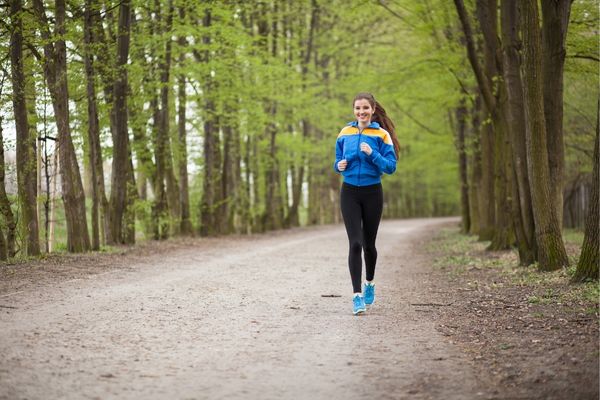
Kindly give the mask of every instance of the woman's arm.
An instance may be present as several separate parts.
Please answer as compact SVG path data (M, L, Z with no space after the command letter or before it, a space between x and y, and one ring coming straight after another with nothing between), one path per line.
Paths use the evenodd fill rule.
M386 138L380 142L379 149L373 149L369 159L373 164L377 166L379 170L383 173L389 174L393 174L396 169L396 161L397 163L395 152L389 134L387 134ZM385 142L389 142L389 144Z

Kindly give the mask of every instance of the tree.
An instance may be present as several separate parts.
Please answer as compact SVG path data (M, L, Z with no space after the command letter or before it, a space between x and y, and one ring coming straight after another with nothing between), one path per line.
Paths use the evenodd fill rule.
M96 12L93 0L86 0L85 4L84 19L84 40L85 48L83 53L84 67L85 65L88 120L89 163L91 171L92 205L92 250L98 250L100 246L100 206L106 204L106 200L104 186L104 175L103 171L99 129L100 127L98 116L96 91L95 86L95 78L96 76L93 63L93 14ZM107 217L105 205L103 211L103 219ZM105 242L105 238L103 238L102 242Z
M563 80L566 51L565 46L572 0L541 0L542 20L542 65L544 108L544 115L546 123L548 160L551 184L551 197L552 205L556 210L559 226L562 231L563 210L564 164L563 105Z
M23 47L22 0L11 0L10 5L11 21L13 29L11 35L11 61L13 96L13 106L17 137L17 167L19 199L21 211L21 223L22 231L26 239L24 249L26 255L36 255L40 254L37 206L37 180L36 147L35 137L31 135L28 119L28 114L25 93L25 78L23 68Z
M536 259L535 230L527 165L526 138L526 123L523 99L523 87L520 72L520 66L521 62L519 52L521 45L519 38L519 19L517 3L512 0L502 0L501 5L502 47L504 74L508 96L507 113L507 124L510 137L513 166L513 178L512 191L514 199L513 206L513 220L517 237L520 265L531 265Z
M538 245L540 269L548 271L557 269L569 265L559 226L557 212L552 202L550 187L551 183L548 163L546 129L543 99L543 83L541 73L541 46L540 33L537 28L539 23L537 0L528 0L523 2L521 21L521 28L523 36L523 59L522 70L524 89L525 110L527 118L526 138L529 174L531 189L533 214L535 222L536 241Z
M575 274L572 280L578 282L582 282L588 280L598 280L599 276L600 256L599 258L600 246L600 179L599 166L600 162L599 151L600 129L600 99L599 97L596 119L596 133L593 160L592 182L590 203L586 220L584 239L579 260Z
M67 67L67 58L65 38L65 0L56 0L55 15L55 28L54 35L51 34L48 21L42 0L34 0L33 4L35 13L39 23L41 34L44 44L44 57L38 57L43 63L44 75L50 91L58 132L58 145L60 162L61 185L67 229L67 249L72 252L88 251L90 247L86 216L84 191L73 144L69 122Z
M16 222L11 209L11 203L6 193L5 178L4 148L2 126L2 117L0 117L0 211L4 217L6 228L6 238L2 232L1 234L1 240L0 259L5 260L10 257L14 257L15 253Z
M187 235L193 234L193 228L190 216L190 203L188 177L187 135L186 126L186 108L187 104L186 85L186 75L181 72L178 76L178 138L178 145L176 145L178 153L178 168L180 188L180 208L181 212L180 221L180 230L182 234ZM186 55L185 51L187 42L184 35L178 36L178 43L180 52L179 61L179 67L183 70L185 63ZM185 15L185 7L179 6L179 18L182 24L186 22Z
M117 77L114 83L114 106L115 128L113 151L112 182L111 187L110 206L111 244L126 243L124 232L123 220L127 205L126 201L129 170L129 160L128 151L129 147L127 98L128 78L126 65L129 53L131 8L130 0L123 0L119 7L119 18L117 44Z

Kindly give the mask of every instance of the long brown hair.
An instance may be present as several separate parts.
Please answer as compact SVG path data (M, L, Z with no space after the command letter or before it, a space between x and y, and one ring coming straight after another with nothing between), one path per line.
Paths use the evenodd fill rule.
M367 100L375 111L372 117L372 122L378 122L382 128L389 132L392 140L395 151L396 159L400 158L399 157L400 147L395 130L394 122L390 119L382 105L378 102L377 102L372 94L367 92L361 92L356 95L353 101L353 108L356 101L360 99L364 99Z

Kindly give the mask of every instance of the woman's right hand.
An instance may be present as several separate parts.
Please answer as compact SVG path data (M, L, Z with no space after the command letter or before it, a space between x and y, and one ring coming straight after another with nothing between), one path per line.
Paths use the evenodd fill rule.
M346 169L348 161L344 159L340 161L339 161L337 165L338 170L340 171L344 171Z

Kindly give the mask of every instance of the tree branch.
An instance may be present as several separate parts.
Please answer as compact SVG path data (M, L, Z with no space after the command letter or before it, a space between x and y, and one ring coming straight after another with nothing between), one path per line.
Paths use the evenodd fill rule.
M463 0L454 0L455 5L460 19L467 46L467 55L473 70L480 89L487 107L492 113L495 108L495 99L478 60L474 43L472 30L465 7L464 6Z
M409 113L402 108L397 101L394 101L394 104L399 111L404 114L411 120L414 122L419 126L428 132L432 134L437 136L441 136L442 134L438 132L435 131L419 121L419 120L414 117Z
M415 25L399 14L393 10L387 5L385 0L378 0L377 3L379 5L385 9L395 17L399 19L403 22L409 26L416 29Z
M591 55L581 54L576 54L572 55L568 55L565 57L570 58L575 58L586 59L598 62L600 62L600 59L597 57Z

